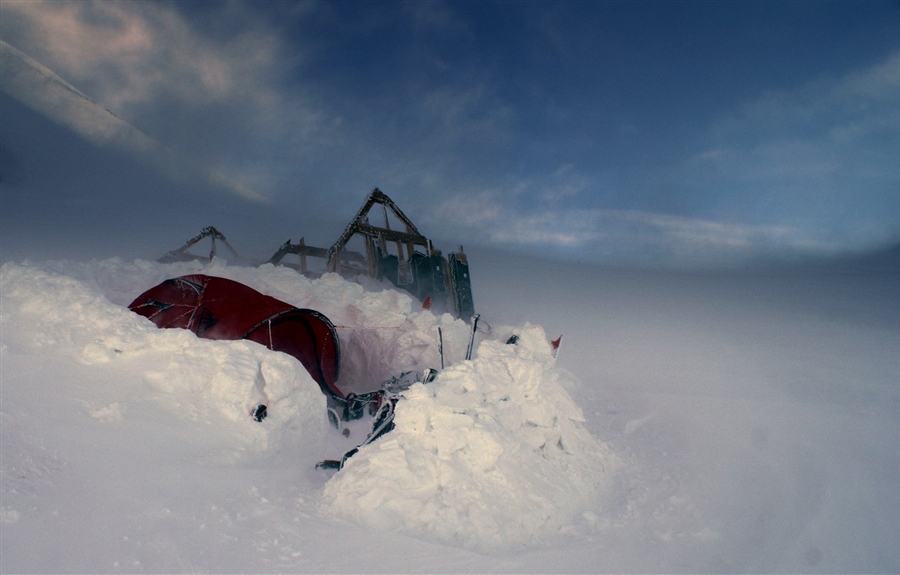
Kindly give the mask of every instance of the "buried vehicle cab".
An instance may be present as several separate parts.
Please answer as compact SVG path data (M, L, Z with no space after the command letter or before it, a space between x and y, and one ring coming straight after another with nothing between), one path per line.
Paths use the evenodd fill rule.
M359 395L342 390L338 384L340 361L340 344L334 325L322 314L314 310L297 308L232 280L199 274L194 274L167 280L140 295L129 305L129 309L149 319L160 328L186 328L202 338L220 340L250 340L261 344L272 350L286 353L298 359L317 383L327 399L329 421L339 429L343 422L361 419L367 414L372 420L371 430L362 445L366 445L393 429L394 408L401 392L417 381L430 382L437 372L428 369L425 374L408 372L383 383L382 389ZM358 448L354 448L338 460L325 460L316 467L341 468L346 459L356 453ZM266 417L267 405L258 405L252 416L260 423Z
M149 319L160 328L183 328L194 332L198 337L217 340L232 340L247 339L261 344L272 350L284 352L298 359L327 396L343 399L345 395L337 385L340 363L340 344L335 328L328 318L314 310L297 308L233 280L199 274L194 274L167 280L140 295L129 305L129 309Z

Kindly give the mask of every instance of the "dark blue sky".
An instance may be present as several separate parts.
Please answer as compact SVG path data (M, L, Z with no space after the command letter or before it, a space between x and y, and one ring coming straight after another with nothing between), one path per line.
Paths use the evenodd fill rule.
M770 256L815 255L877 247L900 241L900 4L894 2L146 2L4 2L0 7L0 38L151 139L162 158L176 157L191 167L176 169L178 193L167 195L174 237L185 238L196 232L170 196L181 196L202 225L247 229L250 213L264 221L254 241L273 245L303 234L321 246L332 242L371 188L378 186L396 200L423 232L440 240L587 260L695 265ZM34 83L16 88L7 66L1 87L17 101L107 148L147 157L147 148L108 139L83 113L42 110ZM123 218L98 190L93 217ZM6 178L3 198L7 208L24 206ZM129 204L127 177L116 182L117 206ZM205 215L195 204L205 204L210 185L219 186L218 199ZM3 150L21 157L7 129ZM150 192L136 185L131 193L144 199Z

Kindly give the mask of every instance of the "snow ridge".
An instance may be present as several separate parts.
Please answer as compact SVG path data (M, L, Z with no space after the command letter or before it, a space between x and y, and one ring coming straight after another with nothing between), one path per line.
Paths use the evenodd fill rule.
M338 457L363 437L344 438L327 424L324 395L297 360L249 341L204 341L185 330L161 330L124 307L138 294L167 278L200 271L239 281L292 304L322 311L339 327L345 363L340 379L358 383L362 392L398 373L441 365L436 338L442 329L447 367L428 385L415 384L396 405L396 430L363 449L319 488L317 509L325 516L341 515L361 524L478 550L535 544L569 529L599 496L616 460L609 450L584 429L582 412L565 390L573 377L555 367L548 339L540 326L500 327L481 335L474 360L463 360L470 328L464 322L425 310L407 294L373 285L367 288L330 273L313 281L287 269L267 265L256 268L229 266L225 262L168 264L109 260L84 263L4 264L0 269L0 323L4 361L38 366L44 356L42 393L76 400L85 422L64 403L42 407L51 417L74 418L88 431L130 453L136 440L147 453L128 457L167 460L174 451L202 476L210 466L240 474L248 464L286 455L309 474L319 456ZM17 523L25 508L14 486L3 496L3 518L7 523ZM4 400L25 405L32 390L4 379ZM181 437L179 446L146 440L162 432ZM269 417L259 424L249 414L258 404L267 404ZM126 498L132 488L127 481L118 488ZM27 453L11 444L13 458ZM516 344L504 343L514 332L519 337ZM102 435L106 425L113 435Z
M359 518L373 528L399 530L415 535L426 534L444 542L481 550L535 543L565 529L581 511L590 507L600 492L608 472L616 466L615 457L584 429L582 412L562 386L563 373L554 369L549 343L541 327L528 325L515 330L520 339L514 345L491 339L482 343L474 360L459 363L441 372L434 383L414 385L397 406L396 429L387 437L362 449L325 487L324 503L347 517Z

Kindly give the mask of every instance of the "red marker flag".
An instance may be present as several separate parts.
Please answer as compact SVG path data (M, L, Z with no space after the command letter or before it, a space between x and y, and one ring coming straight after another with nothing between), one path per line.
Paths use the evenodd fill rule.
M553 353L552 351L554 359L557 356L559 348L561 343L562 335L560 335L557 339L550 342L552 347Z

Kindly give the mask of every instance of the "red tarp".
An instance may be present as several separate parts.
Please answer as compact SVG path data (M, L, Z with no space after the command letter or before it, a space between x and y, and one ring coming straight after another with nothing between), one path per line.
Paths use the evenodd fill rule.
M142 294L129 305L129 309L151 320L160 328L182 328L191 330L200 337L217 340L231 340L246 339L262 344L270 349L287 353L297 358L317 382L325 394L343 398L345 394L335 385L339 374L340 350L338 337L333 325L324 315L312 310L299 308L258 292L247 286L228 279L196 274L167 280Z

